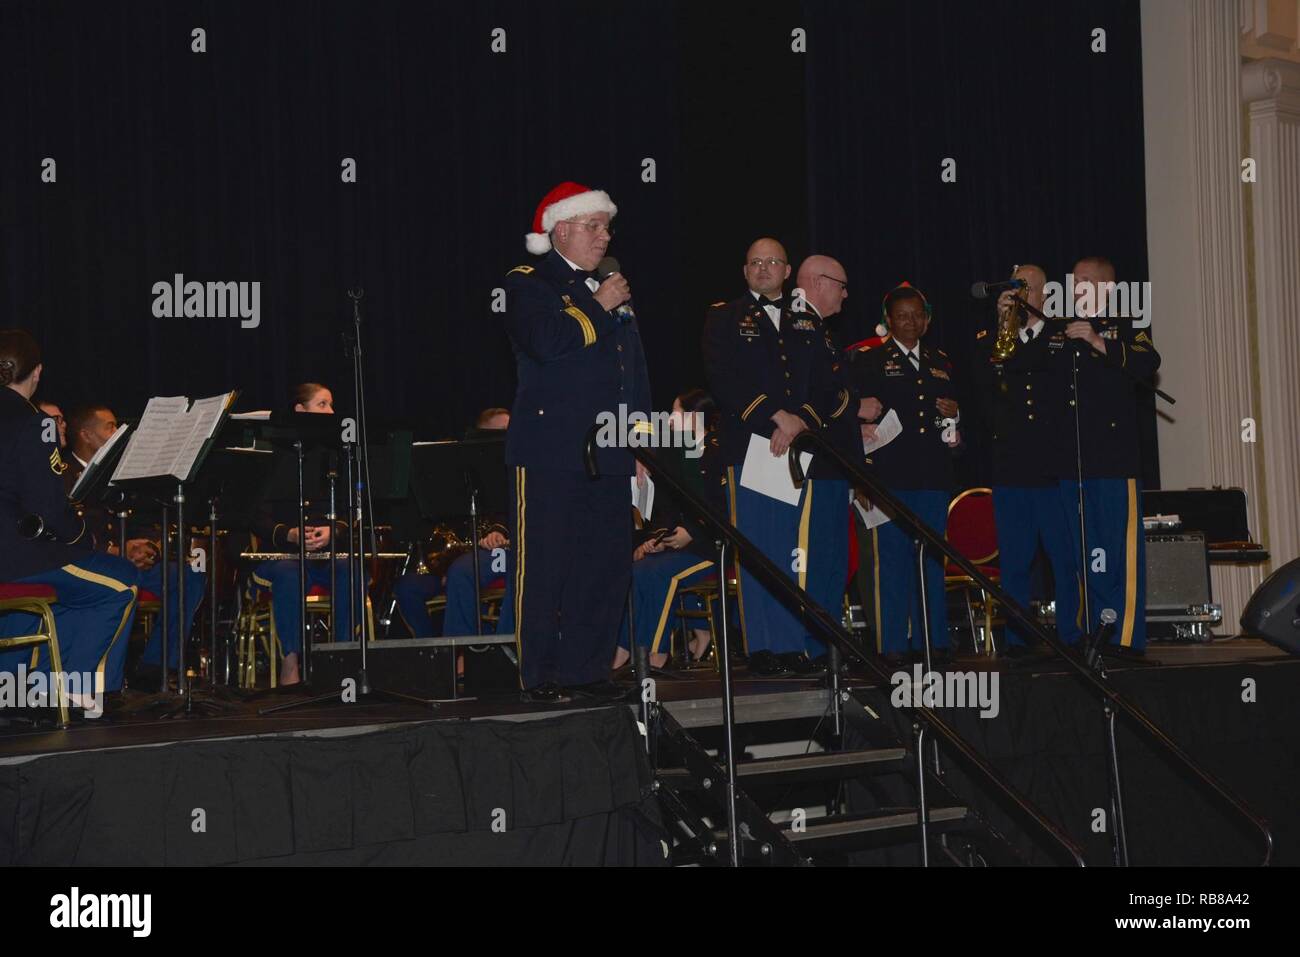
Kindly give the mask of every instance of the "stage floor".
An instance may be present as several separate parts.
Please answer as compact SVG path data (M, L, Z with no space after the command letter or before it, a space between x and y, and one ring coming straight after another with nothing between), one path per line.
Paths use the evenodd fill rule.
M430 707L404 702L356 703L326 702L272 715L258 714L263 709L306 699L308 695L300 689L286 688L249 693L223 692L216 697L223 710L218 714L163 715L184 703L177 695L148 695L129 692L123 708L107 720L78 723L65 731L0 726L0 765L51 754L114 748L148 746L187 741L285 734L360 734L391 725L433 721L534 720L596 707L584 701L548 706L520 702L514 694L445 702ZM1257 639L1233 638L1204 643L1159 643L1151 645L1145 659L1116 661L1110 670L1113 674L1238 665L1247 663L1300 664L1298 660ZM718 699L721 684L712 668L696 668L657 680L656 695L663 703ZM1011 679L1060 677L1067 672L1054 658L1022 663L971 655L957 656L950 668L966 670L997 670ZM750 679L742 666L737 668L734 686L737 699L821 689L820 681L797 678ZM859 677L848 680L851 687L868 688L875 683ZM195 694L196 702L215 700L204 690Z

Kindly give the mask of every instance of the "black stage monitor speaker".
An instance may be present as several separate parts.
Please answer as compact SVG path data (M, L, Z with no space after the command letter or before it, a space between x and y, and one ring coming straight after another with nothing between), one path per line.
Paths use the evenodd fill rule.
M1251 597L1241 617L1241 624L1247 634L1259 637L1281 648L1291 654L1300 656L1300 559L1296 559L1281 567L1266 579Z

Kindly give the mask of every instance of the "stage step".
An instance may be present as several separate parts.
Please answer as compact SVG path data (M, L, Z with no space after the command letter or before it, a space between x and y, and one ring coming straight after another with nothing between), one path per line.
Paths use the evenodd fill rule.
M908 753L904 748L884 748L878 749L830 752L821 752L761 759L744 762L737 766L737 777L751 785L799 783L851 777L861 774L898 770ZM680 788L689 785L692 777L685 768L660 769L657 776L671 781Z
M746 724L805 719L818 719L826 713L828 706L828 689L808 689L796 691L743 695L735 698L736 724ZM688 729L722 725L722 698L716 697L663 702L663 706L683 728Z
M783 826L784 836L795 845L801 853L814 854L820 850L849 851L914 839L918 823L918 815L916 809L890 808L864 814L835 816L829 818L809 820L801 831L793 831L789 824ZM968 820L968 808L959 807L936 807L929 810L930 831L932 836Z

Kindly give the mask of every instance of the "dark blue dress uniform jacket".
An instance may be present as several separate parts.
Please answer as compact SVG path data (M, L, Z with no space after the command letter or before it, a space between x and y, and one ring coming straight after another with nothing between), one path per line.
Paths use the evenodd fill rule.
M992 446L992 480L994 485L1017 487L1055 485L1059 477L1061 459L1057 450L1064 436L1073 437L1073 419L1063 417L1063 398L1056 370L1048 368L1043 360L1050 328L1044 325L1036 338L1024 343L1017 339L1016 353L1001 362L993 361L992 350L997 336L984 329L977 336L973 374L976 398L981 408Z
M15 581L72 563L88 553L89 549L80 543L86 538L84 523L70 506L66 497L63 474L67 467L61 456L57 442L44 442L44 414L18 393L8 387L0 387L0 582ZM46 529L60 541L32 541L19 537L18 522L29 513L43 517Z
M623 320L601 307L584 281L588 274L575 271L553 250L534 266L518 266L506 276L506 325L517 361L518 385L506 442L507 465L574 471L584 470L583 444L588 431L602 412L617 416L622 403L630 413L652 414L648 374L636 319ZM602 475L630 475L635 471L634 459L625 448L604 448L597 451L597 463Z
M858 394L864 397L875 397L883 404L882 417L892 410L896 412L904 431L890 443L874 452L867 460L872 469L891 489L951 490L954 482L953 449L942 441L944 427L935 403L938 398L958 399L952 375L952 365L944 352L921 344L921 369L917 370L892 338L878 347L857 353L851 364L851 372Z
M1139 386L1130 379L1124 369L1142 380L1149 380L1160 366L1160 357L1145 329L1134 331L1131 320L1100 317L1092 321L1108 348L1104 356L1085 344L1067 338L1064 323L1058 322L1045 329L1035 341L1044 340L1040 361L1048 369L1063 424L1055 448L1058 476L1074 478L1078 467L1074 437L1074 414L1077 401L1084 478L1133 478L1141 475L1137 398ZM1072 351L1079 350L1078 396L1072 383Z
M823 321L813 311L795 312L783 304L779 331L751 292L738 299L712 306L707 314L702 341L711 391L720 411L719 437L722 464L733 466L743 463L752 434L770 438L775 428L770 416L780 409L801 417L809 428L835 439L842 434L839 425L845 416L856 417L856 405L836 365L836 353L828 338ZM841 477L838 472L821 471L815 458L811 477Z

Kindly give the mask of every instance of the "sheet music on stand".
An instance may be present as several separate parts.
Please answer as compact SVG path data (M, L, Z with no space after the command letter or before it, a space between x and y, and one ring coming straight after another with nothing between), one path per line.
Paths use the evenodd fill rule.
M224 411L233 403L236 393L230 392L207 398L192 400L184 396L151 398L111 479L113 483L145 479L171 477L183 482L190 479L205 448L212 439L223 420Z

